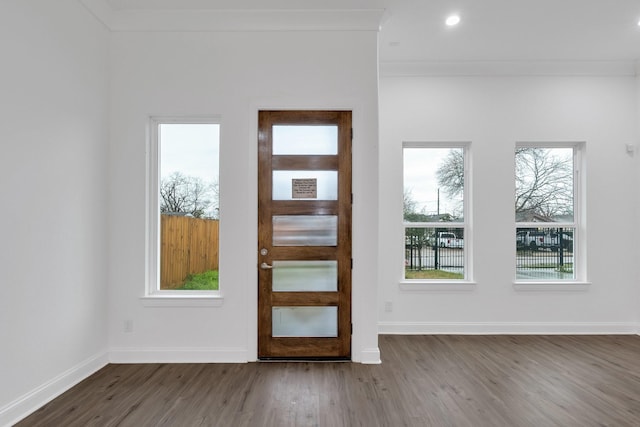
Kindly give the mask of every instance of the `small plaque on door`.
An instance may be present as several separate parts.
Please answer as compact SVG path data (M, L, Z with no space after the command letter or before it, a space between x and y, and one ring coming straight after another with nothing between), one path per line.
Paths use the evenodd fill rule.
M309 178L297 179L293 178L292 181L292 198L296 199L301 198L310 198L317 199L317 178Z

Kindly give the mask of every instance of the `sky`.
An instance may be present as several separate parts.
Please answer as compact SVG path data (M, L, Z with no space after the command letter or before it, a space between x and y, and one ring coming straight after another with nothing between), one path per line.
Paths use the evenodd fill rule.
M161 178L165 178L175 172L180 172L187 176L194 176L202 178L205 182L212 183L218 181L219 173L219 124L161 124L160 131L160 150Z
M426 214L437 214L438 210L438 189L439 187L436 175L437 168L441 165L451 148L404 148L404 189L410 191L411 198L416 202L416 208L417 212L423 212ZM441 188L440 193L440 214L452 213L460 214L462 196L457 200L453 200L448 197L445 191ZM456 148L458 151L462 148Z
M180 172L188 176L196 176L207 182L217 182L219 175L219 149L220 141L219 134L220 126L216 124L168 124L161 124L160 131L161 142L160 147L161 178L165 178L175 172ZM404 148L404 189L410 190L412 199L416 202L417 211L432 214L437 214L438 188L436 171L451 148ZM440 190L440 213L453 213L460 208L461 202L448 198L444 190ZM335 140L334 129L315 127L315 133L323 134L318 130L327 131L330 134L318 135L320 140ZM304 131L295 127L282 128L280 136L285 140L296 140L300 135L288 135L284 132L292 128L298 131ZM285 144L290 147L294 145Z

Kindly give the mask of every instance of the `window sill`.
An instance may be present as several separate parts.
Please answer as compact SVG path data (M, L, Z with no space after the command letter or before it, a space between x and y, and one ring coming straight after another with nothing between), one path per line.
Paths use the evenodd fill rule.
M437 281L439 280L427 281L412 280L410 281L400 281L399 286L402 291L412 291L443 292L465 292L474 291L476 288L476 283L469 281Z
M224 299L221 294L207 294L185 295L172 294L162 295L154 294L140 297L141 304L146 307L219 307L223 305Z
M546 281L542 282L532 281L517 281L513 283L515 291L539 291L562 292L583 292L588 290L591 284L590 282L569 281L571 282L563 281Z

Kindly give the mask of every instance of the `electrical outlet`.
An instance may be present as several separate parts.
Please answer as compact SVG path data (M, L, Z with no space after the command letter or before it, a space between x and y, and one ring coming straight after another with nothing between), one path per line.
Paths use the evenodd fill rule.
M392 301L386 301L385 304L385 312L392 312L393 310L393 305Z
M128 319L124 321L124 332L127 333L132 333L133 331L133 320L129 319Z

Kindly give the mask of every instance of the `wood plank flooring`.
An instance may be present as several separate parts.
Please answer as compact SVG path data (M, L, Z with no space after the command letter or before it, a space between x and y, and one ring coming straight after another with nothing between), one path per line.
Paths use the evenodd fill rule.
M19 427L34 426L391 426L536 426L640 426L640 336L380 336L383 365L364 365L353 363L270 362L243 364L165 364L109 365L19 423Z

